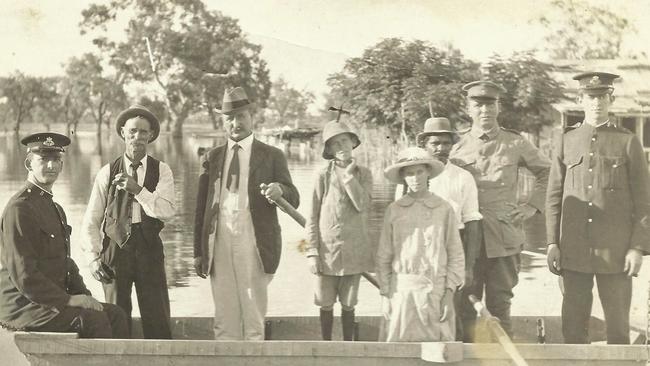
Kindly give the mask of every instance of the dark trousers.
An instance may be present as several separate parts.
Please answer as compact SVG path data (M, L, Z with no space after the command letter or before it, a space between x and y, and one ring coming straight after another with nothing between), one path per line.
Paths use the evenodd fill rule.
M489 312L500 320L501 325L508 335L512 336L512 326L510 316L511 300L513 296L512 289L517 285L520 266L520 257L518 253L507 257L487 258L484 243L474 266L474 280L471 285L467 285L460 292L459 316L462 322L463 342L474 342L474 330L477 314L468 299L468 295L473 295L482 300L485 292L485 305Z
M104 310L99 311L75 307L66 306L57 316L42 326L30 330L44 332L78 332L81 338L115 338L124 339L129 338L129 331L127 325L126 315L122 309L115 305L102 303Z
M160 241L149 243L144 238L140 225L132 225L131 236L123 248L116 247L112 266L115 272L115 278L112 283L104 285L106 301L116 304L126 312L129 330L131 330L131 316L132 306L131 295L133 284L135 287L141 316L144 339L171 339L170 318L170 306L164 266L164 257ZM109 245L116 245L114 242Z
M562 306L562 327L565 343L580 344L590 343L589 334L589 321L593 300L593 280L595 275L598 288L599 297L604 311L608 344L630 344L629 329L629 315L631 303L632 287L632 280L625 273L609 274L599 274L575 272L564 269L562 273L565 291Z

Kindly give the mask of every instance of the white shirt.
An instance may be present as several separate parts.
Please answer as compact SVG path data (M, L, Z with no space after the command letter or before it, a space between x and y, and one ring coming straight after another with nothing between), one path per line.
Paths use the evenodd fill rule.
M463 229L466 222L483 219L479 211L477 187L473 177L469 172L453 164L448 161L442 173L435 177L429 180L429 191L439 196L448 201L454 210L458 223L459 229ZM402 196L403 192L403 185L399 184L396 189L395 196L396 200Z
M103 238L102 225L107 202L106 198L110 182L110 164L106 164L97 173L86 210L81 225L81 234L82 249L90 256L87 260L93 260L98 257L102 249L102 242ZM161 160L159 168L160 173L159 180L155 191L151 192L144 187L139 194L134 196L132 216L132 223L141 222L140 206L147 215L164 221L174 216L175 212L175 196L173 175L169 166ZM147 157L145 156L137 170L138 176L138 184L143 187L147 167ZM133 174L130 160L124 155L124 163L127 168L128 173Z
M248 183L250 167L250 161L252 145L254 138L252 134L238 142L228 139L225 160L222 173L220 208L227 211L246 210L249 208L248 192ZM236 144L242 147L238 150L239 166L240 167L238 188L237 192L232 192L227 189L227 176L234 153L233 146Z

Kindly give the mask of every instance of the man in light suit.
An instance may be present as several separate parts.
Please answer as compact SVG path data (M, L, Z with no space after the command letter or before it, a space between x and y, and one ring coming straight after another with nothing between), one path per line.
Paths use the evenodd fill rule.
M299 205L299 194L291 179L285 157L280 150L256 140L252 133L251 104L243 88L238 87L225 91L221 112L224 117L224 126L228 139L227 143L209 151L204 156L199 183L195 221L194 263L197 274L203 278L210 277L215 308L214 331L216 340L262 340L264 336L264 320L267 308L267 288L279 264L282 243L276 206L272 203L282 197L295 207Z

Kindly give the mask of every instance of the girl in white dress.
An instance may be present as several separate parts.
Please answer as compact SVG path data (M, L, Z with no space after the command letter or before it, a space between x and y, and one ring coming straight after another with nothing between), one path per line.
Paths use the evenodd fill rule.
M394 342L453 341L455 337L455 319L453 301L453 292L464 283L464 255L454 212L449 203L428 190L427 181L441 173L444 168L442 163L432 158L426 150L414 147L406 149L399 154L398 161L384 170L386 178L397 184L405 184L408 188L408 193L387 207L377 255L377 271L382 299L382 311L385 318L384 327L380 333L380 341Z

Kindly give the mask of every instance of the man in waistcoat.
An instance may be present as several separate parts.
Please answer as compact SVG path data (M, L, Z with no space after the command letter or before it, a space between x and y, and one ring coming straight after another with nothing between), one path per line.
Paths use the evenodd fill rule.
M124 312L117 306L98 302L86 287L75 263L70 256L70 240L71 228L68 224L63 208L53 200L52 188L62 169L64 147L71 143L67 136L47 132L30 135L21 141L27 148L28 153L24 163L28 173L27 183L7 203L0 222L0 324L7 329L49 332L78 332L81 338L128 338L126 318Z
M279 265L282 243L277 211L273 201L283 198L296 208L299 203L299 194L291 179L286 159L281 151L254 138L252 131L253 123L250 109L252 105L243 88L237 87L226 91L220 112L224 118L224 126L228 139L226 143L207 152L204 156L199 182L195 223L194 254L195 269L199 277L210 277L215 308L214 331L216 340L264 340L264 322L267 306L267 287Z
M119 114L116 121L116 131L124 141L124 154L101 168L96 177L82 224L82 234L85 238L84 250L91 255L90 268L94 277L103 283L106 301L119 305L127 313L130 330L132 304L131 295L133 284L135 286L142 322L144 338L171 339L170 322L170 307L165 273L163 245L159 235L164 226L163 220L169 220L175 213L174 183L171 169L167 164L147 154L147 148L159 135L160 127L158 118L145 107L134 105Z
M578 101L585 113L584 122L568 130L556 141L547 194L547 259L550 272L562 276L565 291L562 306L562 327L565 343L589 343L589 322L592 306L594 277L604 313L607 332L607 342L611 344L630 344L629 319L633 277L638 275L642 262L642 256L650 253L650 182L646 158L640 141L634 133L615 124L608 113L613 100L613 84L619 75L600 72L588 72L574 76L579 83Z

